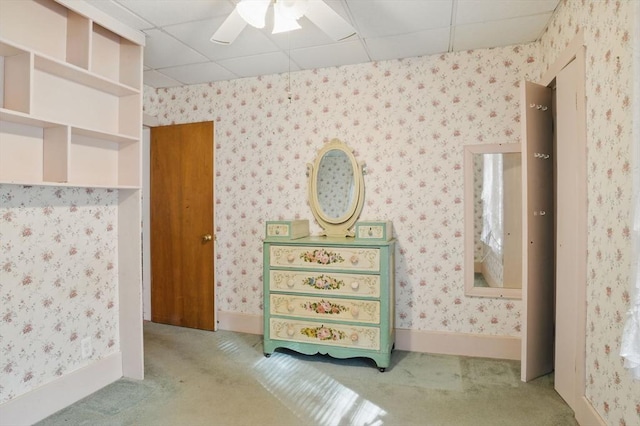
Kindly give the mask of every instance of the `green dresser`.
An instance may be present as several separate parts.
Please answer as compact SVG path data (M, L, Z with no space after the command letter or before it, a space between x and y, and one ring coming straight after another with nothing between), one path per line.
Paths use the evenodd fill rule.
M385 241L373 241L342 237L307 237L285 241L281 239L267 237L264 241L264 352L267 357L277 348L286 348L309 355L319 353L338 358L365 357L375 361L380 371L384 371L390 364L390 358L394 343L394 264L395 240Z

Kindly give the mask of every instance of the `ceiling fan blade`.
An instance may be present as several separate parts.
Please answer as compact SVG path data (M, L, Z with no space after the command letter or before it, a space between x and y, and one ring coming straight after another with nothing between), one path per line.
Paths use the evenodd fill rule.
M307 9L305 13L305 16L335 41L341 41L356 34L355 29L343 18L322 0L309 0L307 4Z
M211 41L220 44L227 45L232 43L237 37L243 29L247 26L247 22L242 18L235 8L230 15L226 19L223 23L213 35L210 40Z

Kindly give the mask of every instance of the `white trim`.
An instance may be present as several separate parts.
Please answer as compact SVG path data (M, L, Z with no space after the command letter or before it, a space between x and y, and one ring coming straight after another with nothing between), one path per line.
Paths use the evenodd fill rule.
M42 420L60 410L72 404L106 386L122 377L122 357L120 351L77 370L62 376L58 379L0 405L0 418L2 424L15 426L32 424Z
M519 337L511 336L501 336L429 331L424 331L404 329L396 329L396 349L406 351L465 356L516 360L520 360L521 352L521 341Z
M586 397L582 396L583 397L578 398L576 402L575 418L579 425L600 426L606 426L606 422L602 418L597 412L590 401Z
M142 271L143 305L143 320L151 321L151 268L150 249L151 245L150 240L150 128L145 126L143 129L142 148L142 250L143 254Z
M225 311L217 311L216 320L217 329L245 333L263 335L263 319L262 315L247 314Z
M538 83L544 86L549 86L556 77L559 72L575 59L577 54L582 51L585 45L584 37L584 33L581 28L576 35L562 52L558 56L553 64L549 67Z
M155 127L159 126L159 122L156 116L153 116L146 113L143 113L143 126L146 127Z
M395 329L395 348L399 350L428 353L516 360L520 360L521 348L520 338L511 336L498 336L458 333L431 331L424 331L404 329ZM263 335L263 317L259 315L246 314L223 311L218 311L218 326L220 330Z
M578 168L577 172L580 177L584 177L584 181L579 181L580 186L577 190L585 199L586 204L588 200L587 179L588 179L587 162L588 158L587 153L586 72L586 59L584 35L581 29L570 43L560 54L541 79L540 84L550 86L555 79L558 73L574 60L578 62L580 73L574 77L578 79L577 90L577 123L576 153L579 157L576 164ZM577 405L575 409L577 419L583 411L594 410L590 402L585 397L587 386L586 376L587 372L586 359L587 311L587 260L586 255L588 243L587 209L585 214L574 219L580 222L576 225L581 231L573 243L579 248L584 248L584 257L580 258L576 272L577 292L575 299L577 309L576 330L575 391L575 400ZM581 422L581 424L593 424Z
M144 366L142 286L141 245L140 241L141 229L141 195L139 190L128 190L120 189L119 194L118 219L118 234L119 238L118 253L118 282L120 347L122 354L122 371L124 376L136 379L144 379ZM128 261L135 258L136 262ZM139 218L134 221L130 218Z

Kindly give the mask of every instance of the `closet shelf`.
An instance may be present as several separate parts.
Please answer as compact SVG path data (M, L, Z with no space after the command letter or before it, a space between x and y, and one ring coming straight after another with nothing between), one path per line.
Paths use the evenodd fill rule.
M43 56L39 54L35 54L34 61L35 68L71 81L120 97L139 93L139 90L91 73L88 71L74 65Z
M14 181L0 180L0 185L15 185L32 187L33 186L58 187L81 188L109 189L117 190L128 189L133 190L137 190L142 189L138 186L124 185L98 185L74 183L60 182L38 182L20 181L16 180Z
M0 56L12 56L31 52L34 56L34 68L39 70L82 85L107 93L120 97L139 94L140 90L135 88L93 73L76 65L53 58L43 54L7 41L8 40L0 39Z
M72 134L106 140L107 141L121 143L135 143L139 141L139 137L111 133L74 126L69 126L66 124L49 120L46 120L31 116L31 115L8 109L0 108L0 121L9 122L30 126L43 128L70 127Z
M25 48L21 48L12 43L8 43L7 41L0 39L0 56L8 57L9 56L13 56L29 52L29 50Z

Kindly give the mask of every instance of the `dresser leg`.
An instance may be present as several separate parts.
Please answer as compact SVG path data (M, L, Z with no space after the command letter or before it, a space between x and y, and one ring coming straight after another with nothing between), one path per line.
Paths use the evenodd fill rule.
M264 355L267 359L268 358L271 356L271 353L264 353Z
M382 367L380 367L378 368L380 372L385 372L386 368Z

